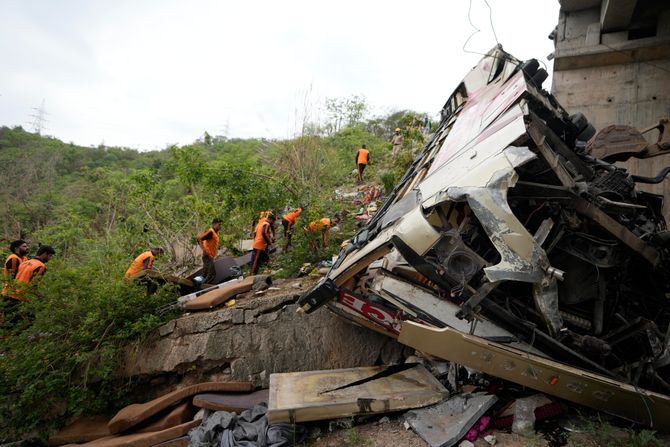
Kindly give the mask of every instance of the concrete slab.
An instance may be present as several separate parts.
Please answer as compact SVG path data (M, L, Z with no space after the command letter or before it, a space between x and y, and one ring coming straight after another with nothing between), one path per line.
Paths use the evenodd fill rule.
M457 395L439 404L421 409L408 411L405 415L405 419L416 433L420 436L432 447L450 447L457 444L465 435L468 431L479 419L497 400L496 395L487 395L483 393L477 393L468 395Z

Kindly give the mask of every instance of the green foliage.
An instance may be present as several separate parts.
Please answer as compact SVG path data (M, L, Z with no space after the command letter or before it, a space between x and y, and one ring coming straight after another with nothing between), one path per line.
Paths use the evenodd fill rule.
M335 188L354 188L355 152L364 143L371 151L371 164L365 174L369 181L382 180L387 190L395 185L411 160L411 150L419 144L412 133L418 114L365 120L368 108L364 98L356 97L328 100L329 121L325 127L305 122L303 134L284 141L214 137L205 132L202 139L189 145L150 152L110 147L82 147L26 132L21 128L0 127L0 178L9 179L0 190L0 246L20 237L28 240L33 253L39 243L53 245L58 252L38 286L28 292L31 301L20 306L22 312L33 317L17 322L0 342L0 440L13 439L35 427L43 431L67 416L84 412L111 412L125 400L126 386L116 378L120 348L143 337L169 317L158 317L155 309L175 298L174 291L162 287L156 295L146 296L144 288L123 280L123 273L137 254L152 246L163 246L167 254L154 267L167 273L183 273L198 264L193 250L196 235L208 227L213 217L223 218L222 244L232 250L238 240L247 237L258 212L273 207L281 213L290 206L307 207L294 229L293 248L271 259L269 267L285 277L296 275L305 262L315 264L339 252L341 242L356 233L356 222L351 218L341 223L342 232L330 234L328 247L312 248L302 227L311 221L356 209L334 199ZM409 151L391 158L388 128L403 127ZM284 242L278 233L278 246Z
M102 246L93 241L84 241L76 252L77 263L72 258L69 263L58 257L48 264L48 273L26 294L30 301L20 305L19 313L24 317L13 325L3 326L0 363L0 386L3 390L0 400L0 438L10 439L30 430L44 430L66 415L104 412L124 401L126 389L115 377L119 350L129 341L143 337L168 318L155 316L155 308L175 299L174 292L168 288L160 288L156 294L147 297L145 287L122 279L126 263L120 246Z

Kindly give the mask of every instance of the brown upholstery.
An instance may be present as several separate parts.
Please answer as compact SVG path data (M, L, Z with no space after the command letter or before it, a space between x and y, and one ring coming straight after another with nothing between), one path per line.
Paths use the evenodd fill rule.
M186 387L172 392L145 403L141 404L133 404L126 407L119 411L109 422L108 426L110 433L114 434L122 432L157 414L157 413L178 403L184 399L193 395L208 392L251 392L254 388L254 384L247 382L208 382Z
M109 418L102 416L87 416L78 418L72 423L49 437L48 441L50 445L61 445L73 443L83 443L111 435L108 426Z
M215 393L199 394L193 397L193 405L202 408L217 411L226 411L239 413L256 405L262 402L268 403L269 397L269 390L265 389L256 391L252 393L245 394L235 393Z
M135 433L156 432L191 421L199 409L188 402L184 402L170 409L167 409L155 415L132 428L128 431Z
M93 441L82 445L88 447L150 447L167 441L174 440L183 436L191 429L200 425L201 421L200 419L189 422L157 432L139 433L117 436L110 436Z
M213 308L227 301L236 295L251 290L254 282L254 276L248 276L247 278L204 294L184 304L185 310L205 310Z

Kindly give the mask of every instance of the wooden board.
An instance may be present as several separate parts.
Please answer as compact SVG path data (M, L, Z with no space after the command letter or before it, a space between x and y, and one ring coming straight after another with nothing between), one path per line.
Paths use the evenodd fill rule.
M383 366L317 371L274 374L270 375L270 393L268 413L269 424L284 422L300 422L333 419L362 414L380 413L422 407L442 401L449 393L421 364L405 370L357 385L333 391L329 390L378 374L387 368Z

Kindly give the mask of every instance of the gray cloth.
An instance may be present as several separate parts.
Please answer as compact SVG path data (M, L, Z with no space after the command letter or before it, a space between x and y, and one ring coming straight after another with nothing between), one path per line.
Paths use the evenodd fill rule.
M259 404L250 409L243 412L239 415L223 411L206 414L202 424L189 432L189 446L196 447L285 447L292 446L296 442L301 442L304 437L302 427L289 424L276 424L268 426L266 414L268 407L264 404Z

